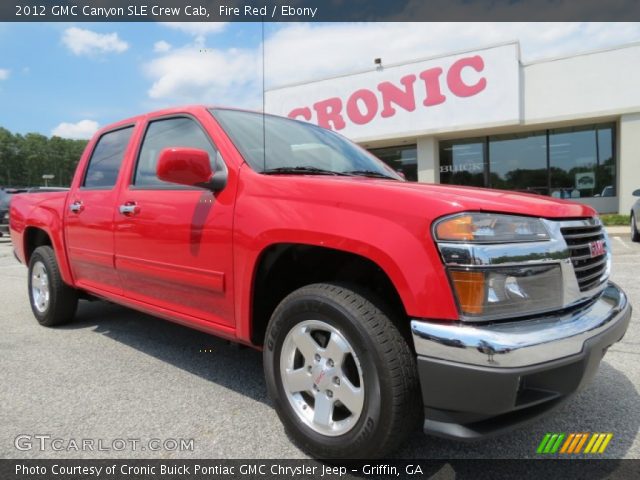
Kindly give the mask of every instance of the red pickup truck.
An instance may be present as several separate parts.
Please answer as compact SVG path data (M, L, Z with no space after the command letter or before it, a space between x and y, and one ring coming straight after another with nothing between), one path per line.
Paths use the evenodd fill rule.
M300 121L238 110L197 106L167 110L131 118L100 130L85 149L69 192L17 195L11 204L10 229L17 258L29 267L28 291L33 313L41 325L54 326L72 320L79 299L101 298L263 350L267 389L280 418L293 437L312 455L325 458L378 457L398 446L417 424L430 434L470 440L501 431L549 411L591 380L606 349L624 336L632 311L624 293L609 280L611 253L606 231L591 207L545 197L501 191L406 182L388 166L339 135Z

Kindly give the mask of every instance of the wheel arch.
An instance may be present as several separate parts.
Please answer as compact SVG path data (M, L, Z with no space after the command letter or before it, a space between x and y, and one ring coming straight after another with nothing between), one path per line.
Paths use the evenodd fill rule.
M43 246L49 246L53 249L63 281L69 285L73 285L73 280L66 260L66 256L62 250L64 248L60 241L47 230L39 226L35 226L31 225L26 227L23 236L23 243L24 261L27 266L31 257L36 248Z
M297 243L274 243L263 249L257 259L251 284L251 312L249 320L250 342L255 345L262 346L268 322L277 305L290 293L303 286L314 283L338 283L345 284L375 300L378 305L393 317L400 320L399 328L409 335L409 322L401 321L407 319L407 311L398 289L391 277L378 263L367 257L353 252L322 246Z
M30 226L25 229L24 236L24 250L25 263L29 263L31 257L36 248L43 246L49 246L53 248L53 244L50 236L47 231L38 227Z

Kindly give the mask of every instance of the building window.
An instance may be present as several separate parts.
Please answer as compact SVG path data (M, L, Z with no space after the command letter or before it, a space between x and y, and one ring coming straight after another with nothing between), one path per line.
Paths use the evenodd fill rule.
M533 132L535 133L502 135L489 137L490 177L489 187L493 188L520 191L529 193L548 194L548 180L546 146L546 132Z
M615 163L613 153L613 125L601 125L594 127L580 127L549 130L549 150L551 195L560 198L578 198L600 196L615 196Z
M603 124L465 139L440 142L440 173L441 183L487 187L548 195L560 198L583 198L605 196L615 196L616 175L615 166L615 124Z
M440 177L441 183L446 183L471 186L486 186L485 172L487 168L486 147L485 138L477 138L475 139L469 139L450 141L444 141L440 143Z
M407 146L402 146L373 149L368 150L375 156L383 161L395 170L403 174L408 181L417 181L418 177L417 172L417 149L416 145L409 145Z

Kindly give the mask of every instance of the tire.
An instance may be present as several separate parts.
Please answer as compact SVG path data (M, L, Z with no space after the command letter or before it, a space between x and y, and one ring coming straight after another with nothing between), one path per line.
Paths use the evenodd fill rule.
M631 240L634 242L640 242L640 233L638 230L637 222L633 211L632 211L630 216L631 236Z
M388 316L371 301L348 287L331 284L313 284L299 289L287 296L275 310L268 325L263 355L267 388L276 410L288 433L298 445L314 457L323 459L378 458L397 448L412 431L422 423L422 406L415 357L404 338Z
M41 246L36 249L31 256L29 263L28 290L31 309L39 324L44 326L51 327L60 325L70 322L73 318L77 309L78 299L78 292L63 282L53 249L49 246Z

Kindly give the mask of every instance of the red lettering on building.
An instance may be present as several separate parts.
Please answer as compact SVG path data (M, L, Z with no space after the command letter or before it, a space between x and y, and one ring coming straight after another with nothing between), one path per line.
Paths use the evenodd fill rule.
M311 121L312 115L310 108L306 107L300 107L302 108L297 108L291 111L288 115L289 118L296 119L303 119L307 121Z
M343 129L346 125L341 114L342 106L342 102L338 97L334 97L315 103L313 106L317 116L317 124L324 128L339 130ZM333 128L331 125L333 122Z
M353 93L349 98L347 102L347 115L352 122L361 125L369 123L376 115L378 108L378 103L375 93L367 89L360 89ZM361 110L359 105L363 105L365 107Z
M420 78L425 82L425 91L426 95L423 104L426 106L434 106L445 102L446 98L441 92L440 85L440 77L443 71L440 67L426 70L421 73Z
M405 87L402 89L388 81L380 83L376 88L381 92L383 107L380 115L385 118L395 115L396 111L391 104L393 103L407 111L411 112L415 110L415 102L414 83L416 79L416 75L408 75L401 78L400 83Z
M486 88L486 79L482 76L474 85L466 85L462 79L462 70L467 67L474 69L477 72L482 72L484 68L484 60L478 55L471 57L463 58L455 62L450 68L447 75L447 84L450 91L459 97L467 97L475 95Z
M367 88L357 89L347 97L345 101L338 97L333 97L318 101L312 105L317 125L328 129L341 130L345 128L347 120L355 125L364 125L370 123L378 115L383 118L391 118L397 114L396 106L409 113L416 110L416 80L418 76L422 81L424 96L420 98L424 107L431 108L446 102L447 98L442 91L443 85L442 79L444 71L441 67L433 67L425 70L416 75L412 74L403 76L397 85L389 81L380 82L376 87L379 94ZM483 91L487 85L487 79L481 75L485 67L483 58L478 55L457 59L446 72L446 86L451 93L458 97L470 97ZM290 111L288 115L291 118L312 121L314 116L310 107L299 107ZM465 73L467 69L477 72Z

